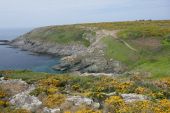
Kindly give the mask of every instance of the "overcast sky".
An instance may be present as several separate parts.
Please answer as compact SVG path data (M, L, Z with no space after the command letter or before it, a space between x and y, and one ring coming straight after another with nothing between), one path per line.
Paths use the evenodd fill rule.
M140 19L170 19L170 0L0 0L0 28L20 28L35 27L51 25L57 25L66 24L81 23L93 22L116 21L133 20Z

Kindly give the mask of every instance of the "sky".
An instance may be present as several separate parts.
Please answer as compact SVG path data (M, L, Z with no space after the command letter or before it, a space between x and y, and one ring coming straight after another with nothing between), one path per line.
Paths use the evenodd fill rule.
M160 20L161 19L170 19L170 0L0 0L0 28L33 28L43 26L56 25L71 24L80 23L103 22L124 21L144 19Z

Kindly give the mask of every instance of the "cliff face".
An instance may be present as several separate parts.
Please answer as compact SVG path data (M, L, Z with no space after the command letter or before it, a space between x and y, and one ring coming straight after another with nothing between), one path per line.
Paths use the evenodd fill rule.
M91 72L113 72L118 73L122 71L122 67L120 62L112 59L112 60L106 58L104 52L105 46L101 41L103 37L110 35L110 34L103 30L98 30L94 28L91 28L79 26L62 26L61 28L59 27L47 27L35 29L32 31L24 35L19 37L11 42L11 45L26 50L39 53L45 53L54 55L58 56L62 56L61 63L61 65L54 66L53 68L57 70L66 71L70 71Z
M57 70L68 71L93 72L120 73L129 70L146 72L156 77L159 76L166 76L170 74L169 69L170 65L169 61L170 57L170 22L169 20L165 21L146 21L124 22L108 23L86 24L73 25L61 26L52 26L39 28L35 29L28 33L12 41L11 45L27 50L40 53L44 53L62 56L61 61L61 65L54 66L53 68ZM161 67L161 70L156 69Z

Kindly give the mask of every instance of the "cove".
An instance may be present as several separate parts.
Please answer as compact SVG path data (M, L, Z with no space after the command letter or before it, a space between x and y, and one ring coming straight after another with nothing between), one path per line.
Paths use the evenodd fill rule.
M36 54L31 52L25 51L23 51L17 48L12 48L11 46L5 45L0 45L0 70L29 70L37 72L41 72L56 73L61 73L58 71L56 71L51 68L53 66L59 64L60 58L55 57L48 55L40 54Z

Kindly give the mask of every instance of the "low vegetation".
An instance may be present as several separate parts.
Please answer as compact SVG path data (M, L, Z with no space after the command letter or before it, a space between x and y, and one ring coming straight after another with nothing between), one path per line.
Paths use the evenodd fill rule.
M105 51L105 57L109 60L119 60L125 65L126 69L125 71L135 70L139 70L147 72L155 78L165 76L169 76L170 74L169 68L170 56L170 20L161 20L157 21L147 20L141 20L137 21L115 22L94 23L82 24L69 25L57 26L49 26L35 29L23 36L29 39L38 40L44 43L50 43L71 44L73 43L86 45L84 46L89 47L94 40L96 36L96 31L100 30L111 31L117 31L116 37L111 36L107 36L101 39L103 43L106 47ZM93 37L94 39L90 39ZM159 69L156 68L159 67Z
M88 26L95 26L101 29L115 30L115 29L120 31L117 34L118 38L112 37L103 38L103 42L107 47L105 51L105 54L108 59L115 59L120 61L126 65L128 70L139 70L151 73L152 74L154 78L166 76L170 75L169 67L170 67L169 63L170 61L170 40L169 42L170 29L169 24L170 26L170 21L137 21L135 22L125 22L111 23L107 23L91 24ZM130 46L129 48L125 43L125 42ZM134 50L130 48L130 47L136 49Z
M29 71L0 71L0 76L5 78L6 80L15 79L21 79L30 84L35 84L36 88L29 94L39 98L43 105L49 108L62 108L61 112L66 113L104 113L102 112L111 113L170 113L170 41L170 20L158 21L154 21L148 20L150 21L117 22L113 23L104 23L82 24L67 26L54 26L41 28L35 32L33 31L27 34L32 38L52 43L58 43L67 44L77 42L83 44L87 47L90 46L90 41L84 37L86 33L90 33L95 36L95 30L99 30L103 29L108 30L117 30L117 37L108 36L103 38L101 40L105 46L104 57L108 60L117 60L122 62L126 67L126 71L130 71L129 72L119 76L114 77L102 76L81 76L69 74L56 74L40 73ZM4 87L0 87L0 111L7 113L9 112L16 113L28 113L30 112L21 109L17 109L9 103L10 92L6 91ZM80 96L89 98L96 102L100 103L100 107L97 109L91 106L83 105L75 106L66 102L68 96ZM122 95L123 94L137 94L146 96L149 99L131 102L126 102ZM92 28L96 28L93 31Z
M35 30L35 32L33 31L28 33L26 36L28 35L30 39L38 40L47 42L54 43L66 44L73 43L75 42L80 43L86 46L89 46L90 44L90 43L86 38L85 40L84 34L88 33L92 33L91 31L76 27L77 26L71 25L69 26L54 26L46 27Z
M31 83L37 85L36 89L30 94L36 96L43 102L43 105L52 108L63 106L68 95L78 95L87 97L93 99L94 101L103 103L99 109L94 109L89 106L84 106L82 109L82 106L77 107L76 113L84 112L89 113L101 113L105 111L107 112L120 113L126 112L133 113L140 112L138 113L148 112L155 113L159 112L168 113L170 110L170 100L169 102L170 94L170 78L168 77L154 80L148 76L145 76L141 74L134 74L115 77L99 76L98 77L92 76L81 76L65 74L58 75L56 74L45 74L44 78L38 75L42 75L45 73L34 73L33 76L37 75L36 79ZM4 79L13 79L13 78L17 79L24 78L28 73L27 80L32 79L32 75L30 71L1 71L0 74L6 78ZM146 96L150 99L136 102L126 103L124 99L121 96L121 94L128 94L130 93L141 94ZM1 89L0 96L1 99L9 97ZM1 104L1 108L7 109L10 104ZM63 108L63 112L68 113L72 113L72 110L66 109ZM113 93L114 91L114 95L107 95ZM18 75L19 73L23 73L19 76Z

